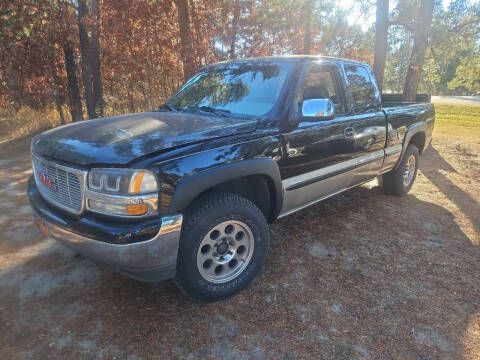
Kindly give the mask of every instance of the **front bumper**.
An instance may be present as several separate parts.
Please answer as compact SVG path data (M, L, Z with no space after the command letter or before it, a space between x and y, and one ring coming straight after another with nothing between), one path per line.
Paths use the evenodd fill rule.
M44 201L39 193L34 180L30 178L28 186L28 196L36 218L42 230L50 236L61 243L89 258L111 266L117 270L133 278L144 281L157 281L175 277L178 250L182 221L182 215L178 214L151 219L133 223L113 223L109 220L102 220L91 217L76 218L59 211Z

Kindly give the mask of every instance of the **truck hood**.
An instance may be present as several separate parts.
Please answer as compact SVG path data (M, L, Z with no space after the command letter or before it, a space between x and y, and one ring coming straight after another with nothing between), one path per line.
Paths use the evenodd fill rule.
M140 157L174 147L230 135L255 131L257 120L229 117L213 116L193 113L147 112L78 122L56 128L43 133L34 138L32 142L32 150L35 154L79 165L102 164L111 164L124 165Z

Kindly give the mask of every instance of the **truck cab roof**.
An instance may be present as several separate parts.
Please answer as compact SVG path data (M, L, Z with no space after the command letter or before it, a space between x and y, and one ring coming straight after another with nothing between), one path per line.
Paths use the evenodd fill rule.
M234 60L229 60L206 65L205 68L213 66L217 66L221 64L232 64L250 62L272 61L285 62L297 62L322 60L327 61L331 63L348 63L361 65L365 65L365 63L359 61L348 59L335 57L316 55L280 55L278 56L274 56L252 57L242 59Z

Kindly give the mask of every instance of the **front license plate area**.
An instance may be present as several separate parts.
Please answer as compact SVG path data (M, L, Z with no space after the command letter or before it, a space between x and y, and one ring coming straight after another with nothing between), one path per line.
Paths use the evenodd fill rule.
M49 237L50 235L48 228L48 224L37 216L34 216L34 220L38 227L45 236Z

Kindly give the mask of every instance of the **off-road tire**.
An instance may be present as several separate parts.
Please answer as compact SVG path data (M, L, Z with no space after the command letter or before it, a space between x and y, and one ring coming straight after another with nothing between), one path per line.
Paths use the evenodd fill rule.
M214 302L228 297L238 292L247 286L259 272L267 254L269 239L269 228L264 215L252 202L236 194L230 193L212 193L195 202L186 212L179 246L176 275L176 284L181 291L192 299L202 302ZM222 283L208 282L201 273L197 264L197 257L202 241L212 230L216 226L227 221L235 221L247 224L253 235L253 249L249 260L245 268L232 280Z
M413 144L409 144L403 157L400 163L396 169L392 171L382 175L381 183L385 192L386 193L391 195L402 196L408 193L412 186L416 178L417 173L419 164L419 152L417 147ZM412 157L414 158L414 169L411 175L410 179L406 184L405 175L406 177L406 172Z

